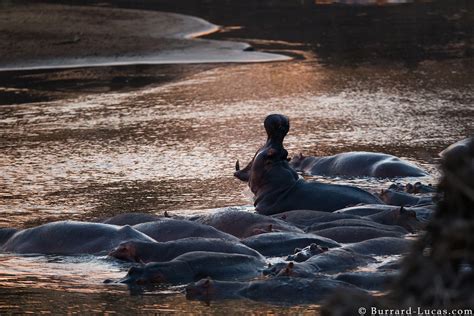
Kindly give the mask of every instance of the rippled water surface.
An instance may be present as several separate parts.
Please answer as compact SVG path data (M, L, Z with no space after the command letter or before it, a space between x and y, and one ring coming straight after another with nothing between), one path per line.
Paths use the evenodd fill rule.
M410 59L383 55L383 44L360 37L365 53L355 52L351 63L342 62L347 51L334 48L335 63L330 57L329 43L346 40L343 26L340 33L318 43L307 38L302 29L290 29L278 36L268 36L263 28L262 33L242 35L246 28L224 32L217 36L249 41L255 46L275 52L287 53L297 58L289 62L226 65L148 66L1 74L0 93L4 93L0 110L0 226L24 227L59 219L85 220L109 216L122 212L141 212L189 214L203 212L220 207L253 204L248 189L232 177L236 158L245 164L265 140L262 122L268 113L283 113L291 118L291 130L285 142L290 154L327 155L352 150L380 151L396 155L422 166L431 173L424 182L436 183L438 152L446 146L474 132L474 78L471 56L457 57L459 46L452 55L428 53L425 45L419 44L425 55ZM23 257L0 255L0 311L123 312L184 312L198 314L233 312L315 312L316 306L301 306L288 309L249 302L227 302L207 305L187 302L181 294L182 288L162 289L130 294L126 287L101 284L104 279L122 277L127 268L103 258ZM319 179L327 182L350 183L375 191L388 186L389 181L364 179ZM393 36L398 46L412 48L408 33ZM472 19L471 9L460 6L459 12L446 12L447 16L469 14ZM253 20L240 22L251 30ZM399 11L382 13L395 18ZM207 10L203 17L212 18ZM439 53L441 49L429 48Z

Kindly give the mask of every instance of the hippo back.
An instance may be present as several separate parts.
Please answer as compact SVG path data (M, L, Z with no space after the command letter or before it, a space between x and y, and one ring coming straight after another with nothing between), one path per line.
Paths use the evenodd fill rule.
M153 241L150 237L128 226L121 227L107 224L70 221L58 221L23 230L16 233L3 245L2 250L8 252L46 254L69 255L82 254L96 254L108 252L124 241L130 240Z
M303 233L302 230L292 225L281 220L246 211L226 210L200 217L197 221L214 227L219 230L226 232L239 238L244 238L264 232L282 231Z
M13 228L0 228L0 247L10 239L10 237L14 235L18 230L19 229Z
M171 241L185 238L194 237L214 238L232 241L237 241L238 239L231 235L221 231L211 226L187 220L168 219L157 221L144 223L132 226L137 230L149 236L157 241L162 242Z

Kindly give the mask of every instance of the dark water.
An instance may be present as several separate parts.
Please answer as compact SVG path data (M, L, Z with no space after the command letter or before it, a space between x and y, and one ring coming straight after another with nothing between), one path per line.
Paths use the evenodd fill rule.
M246 41L261 49L295 56L294 61L262 64L147 66L6 73L0 74L0 226L30 226L57 219L91 219L131 211L193 214L220 207L252 204L248 189L232 177L235 160L248 161L265 138L262 123L266 114L279 112L291 117L291 129L285 143L291 155L299 153L322 155L352 150L380 151L400 156L429 170L432 174L423 181L437 183L437 153L446 146L474 132L473 5L471 1L451 1L353 6L341 4L317 5L311 2L294 5L249 1L116 1L115 6L164 10L195 15L228 27L211 37ZM207 305L185 301L180 289L161 289L131 296L125 287L101 285L103 279L122 277L126 268L104 258L22 257L3 255L0 259L0 311L106 312L218 314L227 313L314 313L316 306L301 306L289 309L248 302L229 302ZM374 191L388 186L389 181L321 179L328 182L353 183Z

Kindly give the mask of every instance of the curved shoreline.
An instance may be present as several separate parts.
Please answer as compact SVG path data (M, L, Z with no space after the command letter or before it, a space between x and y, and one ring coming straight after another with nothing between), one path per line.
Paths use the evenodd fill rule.
M0 11L0 26L4 31L0 39L5 44L0 47L0 71L38 70L110 66L213 63L246 63L290 60L291 57L263 52L245 51L250 45L245 43L200 39L195 38L217 32L220 27L200 18L181 14L149 11L39 4L25 6L14 5L9 9Z

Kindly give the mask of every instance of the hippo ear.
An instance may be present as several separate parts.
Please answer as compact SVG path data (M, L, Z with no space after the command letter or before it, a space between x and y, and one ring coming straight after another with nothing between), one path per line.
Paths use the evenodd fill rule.
M294 254L298 253L299 252L303 250L300 248L295 248L294 250Z
M399 210L400 214L405 214L406 213L406 209L402 206L400 208L400 212Z
M312 243L310 246L310 250L314 251L318 249L319 247L316 243Z

